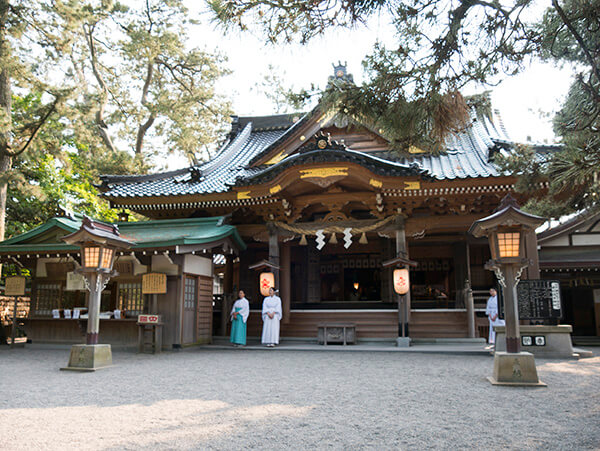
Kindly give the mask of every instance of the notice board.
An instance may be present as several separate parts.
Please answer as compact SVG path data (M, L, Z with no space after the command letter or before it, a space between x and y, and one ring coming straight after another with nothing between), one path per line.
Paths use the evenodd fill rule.
M167 279L166 274L158 273L149 273L143 275L142 280L142 294L165 294L167 291Z
M10 276L5 278L5 295L10 296L23 296L25 293L26 278L22 276Z
M560 283L556 280L521 280L517 286L517 290L519 319L534 320L539 320L557 318L562 318L562 305L560 291ZM500 318L504 318L504 296L500 286L498 292L498 305Z

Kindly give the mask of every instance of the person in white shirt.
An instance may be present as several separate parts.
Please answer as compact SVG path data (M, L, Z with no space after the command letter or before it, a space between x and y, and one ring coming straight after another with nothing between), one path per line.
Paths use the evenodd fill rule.
M497 295L496 289L490 287L490 296L488 299L486 307L486 314L488 317L490 326L489 331L488 343L491 345L495 344L496 333L493 326L505 326L505 321L499 318Z
M282 306L281 299L275 295L275 291L272 286L269 290L269 296L266 297L263 302L262 315L263 323L262 340L262 344L271 347L279 344L280 322L282 315Z

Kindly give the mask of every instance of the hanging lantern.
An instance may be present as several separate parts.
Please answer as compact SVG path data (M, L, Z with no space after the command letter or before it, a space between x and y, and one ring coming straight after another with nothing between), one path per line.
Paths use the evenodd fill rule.
M408 269L404 268L402 269L395 269L393 273L394 289L397 294L404 295L408 293L410 285L409 284L409 273Z
M331 234L331 238L330 239L329 244L336 244L338 243L335 232Z
M368 239L367 241L366 233L363 232L359 240L359 243L362 244L368 244Z
M270 272L265 272L260 274L260 291L262 296L269 296L269 289L274 288L275 284L275 280L274 273Z
M499 258L514 257L522 257L520 254L520 248L521 234L519 229L515 230L512 230L500 232L500 231L497 232L497 236L495 240L491 239L490 242L497 241L498 255Z
M299 242L299 245L304 246L308 245L307 244L306 234L305 236L303 233Z

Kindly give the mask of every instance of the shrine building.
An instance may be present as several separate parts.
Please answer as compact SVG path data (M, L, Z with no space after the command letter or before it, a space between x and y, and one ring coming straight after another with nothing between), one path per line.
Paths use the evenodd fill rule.
M381 263L396 256L398 247L407 250L405 256L418 263L410 272L409 336L414 337L467 337L467 314L463 297L466 279L474 290L486 290L495 284L493 274L482 267L490 257L487 243L466 235L469 227L476 220L491 213L507 193L514 193L515 179L499 172L491 160L496 152L509 152L512 144L496 114L489 116L472 110L471 124L464 132L448 137L445 151L435 156L414 148L407 158L390 152L388 142L379 130L317 107L308 113L233 118L230 135L216 157L207 163L175 171L141 176L103 176L102 193L116 209L129 209L154 220L222 216L235 227L247 246L238 256L226 255L224 293L244 289L253 309L260 309L259 272L251 267L260 261L269 261L278 266L276 285L283 303L282 337L315 337L318 322L335 321L356 323L359 338L393 338L398 336L398 305L391 281L391 269L383 269ZM261 321L257 311L250 316L248 336L259 336ZM540 278L536 263L525 277ZM335 77L345 77L345 67L337 67Z
M487 319L484 314L487 290L496 284L493 273L483 268L490 258L488 241L470 236L467 232L473 222L492 213L509 192L522 203L527 199L514 192L516 179L499 171L492 161L494 154L510 152L514 146L496 113L488 114L472 109L470 125L462 132L448 136L444 150L434 155L413 147L405 157L390 151L388 141L381 131L318 106L310 112L233 118L230 134L216 156L202 165L149 175L102 176L101 192L114 209L127 209L149 218L147 223L120 222L123 236L133 236L135 228L151 223L157 229L150 247L142 242L116 264L133 259L134 270L114 280L112 307L124 307L121 292L140 288L142 272L171 265L169 293L159 296L159 312L174 320L167 345L183 345L208 341L198 336L199 324L209 324L212 335L227 335L228 314L238 289L243 289L251 305L247 336L260 336L262 298L259 286L260 268L266 264L275 275L275 285L283 302L282 337L317 338L317 324L328 322L355 324L358 339L396 339L403 325L410 338L469 337L469 319L476 323L475 336L487 334ZM215 302L200 309L197 294L187 295L190 259L203 257L213 265L201 275L214 278ZM393 287L392 268L382 264L397 257L411 259L410 288L402 313ZM32 317L48 313L46 290L65 281L54 282L47 262L45 272L38 272L32 295ZM526 236L526 255L534 260L522 278L540 279L536 235ZM209 221L213 237L202 244L185 242ZM16 255L10 239L0 245L0 256ZM467 306L468 281L475 295L474 309ZM344 66L336 67L335 77L347 77ZM73 250L52 250L60 259ZM178 234L171 241L158 237L162 234ZM171 230L172 224L186 224L186 229ZM231 238L225 244L219 228ZM185 311L189 311L188 326L184 326ZM42 254L32 247L26 252Z

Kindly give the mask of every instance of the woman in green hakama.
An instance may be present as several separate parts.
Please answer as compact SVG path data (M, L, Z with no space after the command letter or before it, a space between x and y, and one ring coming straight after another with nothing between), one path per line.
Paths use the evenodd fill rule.
M239 299L234 304L231 311L231 316L232 324L230 340L233 346L246 345L247 320L249 315L249 303L245 296L244 290L239 290Z

